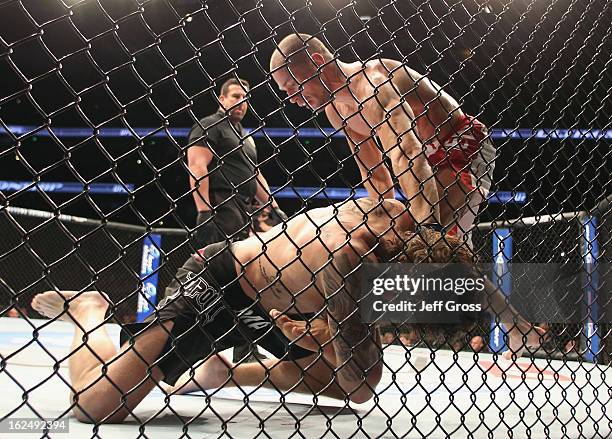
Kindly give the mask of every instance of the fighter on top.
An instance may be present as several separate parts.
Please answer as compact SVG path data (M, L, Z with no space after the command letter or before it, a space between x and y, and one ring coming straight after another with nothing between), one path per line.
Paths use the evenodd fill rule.
M360 62L348 63L341 61L316 37L302 33L288 35L279 43L270 60L270 73L281 90L288 94L290 102L317 112L324 111L334 129L343 131L359 167L364 184L372 198L394 198L393 180L383 158L389 157L402 191L406 193L407 173L415 172L404 151L413 148L422 149L432 168L439 198L439 222L449 234L462 237L470 231L480 204L486 197L490 188L495 156L495 150L482 123L462 111L458 102L433 81L398 61L389 59L377 59L364 63ZM410 120L409 129L400 128L397 121L406 118ZM425 193L425 198L432 202L432 194ZM394 148L398 140L402 147Z

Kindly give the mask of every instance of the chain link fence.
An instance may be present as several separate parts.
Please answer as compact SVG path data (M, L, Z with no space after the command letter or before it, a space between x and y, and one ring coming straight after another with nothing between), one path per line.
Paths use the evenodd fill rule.
M30 305L34 295L40 292L54 289L83 291L98 290L107 293L116 307L110 312L121 323L135 322L138 298L146 278L141 275L143 247L147 233L144 228L120 223L101 223L100 221L64 215L56 216L48 212L8 207L3 211L0 226L2 233L1 251L3 263L1 269L2 287L1 304L4 314L11 309L19 310L27 316L41 318ZM171 281L177 270L193 252L184 229L161 229L163 261L159 268L158 288L162 292Z
M269 417L249 409L249 396L267 387L282 394L274 409L292 412L284 396L292 392L342 401L360 425L348 436L495 437L521 429L527 437L582 434L605 438L610 434L609 396L612 337L609 275L612 174L611 58L612 4L609 0L325 1L255 0L3 0L0 5L0 170L0 316L26 318L36 329L70 317L81 340L57 360L53 376L60 378L59 363L79 363L88 369L62 386L73 398L65 414L97 425L124 420L152 389L171 395L207 391L206 406L230 437L230 420L216 413L213 397L235 385L243 397L234 411L251 410L258 421L259 434L266 437ZM502 285L515 264L545 264L577 273L581 287L555 293L581 311L579 321L532 321L542 332L506 315L513 307L488 304L488 312L457 325L402 320L377 324L360 320L359 307L368 292L353 278L370 261L408 264L479 261L497 267L488 275L508 298L512 290ZM392 427L397 416L386 412L380 394L380 376L398 371L388 363L395 344L406 356L401 367L412 368L417 383L426 371L411 364L422 349L446 359L466 377L477 366L484 376L506 361L560 360L552 388L578 396L576 404L600 406L600 415L570 421L537 419L534 426L501 422L471 428L464 412L453 431L444 426L444 416L457 408L452 399L463 390L445 386L445 370L439 369L440 387L416 388L391 380L402 396L401 408L414 419L425 413L439 425L430 432ZM201 250L197 241L223 209L237 206L249 221ZM229 182L229 189L213 208L212 221L195 224L194 200L214 178ZM218 352L245 343L257 343L279 361L229 364ZM601 379L590 384L595 400L582 395L583 387L559 382L559 375L570 362ZM369 402L388 425L385 432L360 429L365 420L350 407ZM35 335L16 350L1 352L0 378L19 383L9 364L39 338ZM289 217L265 233L252 225L277 202ZM123 348L116 353L99 337L103 323L119 324ZM219 89L229 78L246 78L251 86L239 85L241 96L232 102ZM200 147L212 154L204 173L196 175L191 154ZM422 412L410 411L408 388L427 393ZM254 171L237 182L230 168L237 157ZM442 386L452 395L440 409L427 398ZM99 183L119 184L119 192L102 196L91 189ZM324 414L327 428L319 437L346 437L334 431L335 415ZM98 314L80 316L78 301L95 303ZM57 181L76 183L82 189L72 193L53 189ZM534 289L522 301L536 304L548 301ZM523 410L541 410L532 391ZM197 372L215 367L219 374L204 378ZM33 298L43 291L54 291L42 303ZM249 186L257 187L247 203L242 195ZM508 347L519 356L501 359ZM222 141L234 142L232 148L221 151ZM174 412L169 395L163 408ZM205 122L217 111L215 123Z

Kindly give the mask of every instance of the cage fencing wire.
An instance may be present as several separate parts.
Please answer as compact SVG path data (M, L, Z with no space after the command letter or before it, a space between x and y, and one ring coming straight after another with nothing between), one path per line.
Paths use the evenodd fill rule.
M596 247L608 255L610 242L604 239L609 209L601 216L599 231L585 239L583 218L611 191L610 106L611 2L593 0L410 2L390 0L305 2L284 0L160 1L68 0L49 2L10 0L0 3L0 71L4 80L0 92L0 164L8 177L31 181L23 190L0 192L0 283L2 314L18 308L33 318L29 303L35 293L49 289L100 290L108 293L113 304L110 313L119 324L133 320L143 280L139 273L143 241L164 223L183 231L162 236L158 290L178 281L183 290L189 286L176 272L196 249L192 239L197 232L185 213L195 191L187 187L187 148L185 126L199 123L205 111L218 107L217 89L226 78L247 76L252 85L248 91L250 135L240 139L254 138L260 151L257 167L272 177L275 186L291 189L300 185L356 188L365 182L358 169L359 151L372 137L350 139L358 147L355 153L342 142L342 129L330 129L316 113L298 110L277 87L269 71L269 57L284 35L306 31L321 39L339 58L365 63L384 57L398 60L429 76L494 133L495 153L482 164L494 176L492 189L528 192L528 202L520 206L512 202L481 207L479 218L493 225L474 231L474 250L482 261L494 261L498 255L492 242L500 221L517 219L512 231L514 262L587 264L584 254L593 254ZM599 362L599 370L609 369L610 329L605 303L599 303L600 315L590 322L550 325L550 342L543 356ZM489 336L489 322L485 318L469 328L394 326L396 340L402 332L416 334L413 342L431 349L467 349L472 335ZM125 186L128 196L108 204L88 189L95 182L113 182ZM45 191L40 184L58 178L82 183L83 191L70 197ZM288 202L295 217L311 208L336 201L300 197ZM435 103L427 100L414 115L417 126L428 118L427 108ZM380 162L367 164L369 176L384 165L394 166L384 153ZM47 217L11 209L11 205L50 211ZM222 204L234 202L240 188L257 177L238 183ZM239 313L231 312L232 330L243 337ZM93 219L85 225L59 217L68 213ZM333 376L341 376L352 363L350 358L333 369ZM64 136L66 127L80 127L79 136ZM286 127L286 136L275 136L269 127ZM228 345L227 339L212 339L215 349ZM388 68L385 84L402 69ZM134 228L115 227L111 222L131 223ZM293 95L301 97L306 89L301 83ZM401 184L401 173L393 172L394 185ZM344 126L357 114L344 114ZM178 359L194 367L193 357ZM300 386L311 386L303 374ZM300 247L291 262L300 261ZM442 417L451 403L437 412ZM432 168L438 173L444 159ZM222 165L209 171L223 173ZM308 139L300 133L312 129ZM577 212L560 217L558 212Z

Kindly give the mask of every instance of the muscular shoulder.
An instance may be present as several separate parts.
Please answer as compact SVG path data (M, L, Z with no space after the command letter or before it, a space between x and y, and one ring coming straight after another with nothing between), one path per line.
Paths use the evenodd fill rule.
M415 76L421 77L422 75L404 65L399 61L385 58L381 58L370 61L366 63L365 74L367 78L363 78L363 80L376 85L389 82L389 78L393 78L394 80L403 73L408 72L412 73Z
M220 122L221 116L215 113L201 119L191 128L189 136L189 144L197 144L213 142L213 143L217 141L220 133L219 126L224 122Z
M429 81L425 76L399 61L385 58L369 61L366 71L368 78L373 84L382 85L381 90L389 92L393 95L400 96L415 91L415 83L418 83L420 88L431 88Z
M386 199L380 200L369 197L365 197L354 200L349 200L345 202L339 207L339 211L345 215L350 216L354 219L363 221L369 217L383 217L393 218L398 216L403 210L402 204L396 200Z
M355 200L355 204L358 206L358 210L376 216L382 216L385 212L385 208L388 207L388 203L384 200L377 200L370 197L366 197Z
M221 121L222 117L217 113L215 113L200 119L198 123L194 125L197 126L201 126L204 130L209 130L217 127L224 122Z
M345 127L345 122L347 117L355 111L350 108L349 105L334 101L324 109L329 122L335 129L339 130Z
M385 217L394 219L403 214L406 210L405 206L401 202L394 199L385 199L381 200L369 197L358 199L357 201L362 207L370 212L377 217Z

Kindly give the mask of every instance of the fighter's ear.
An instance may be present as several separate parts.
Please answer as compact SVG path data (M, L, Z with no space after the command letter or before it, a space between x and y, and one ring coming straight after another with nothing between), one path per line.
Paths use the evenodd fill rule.
M325 59L321 53L316 52L311 54L311 57L317 67L323 66L326 62Z

